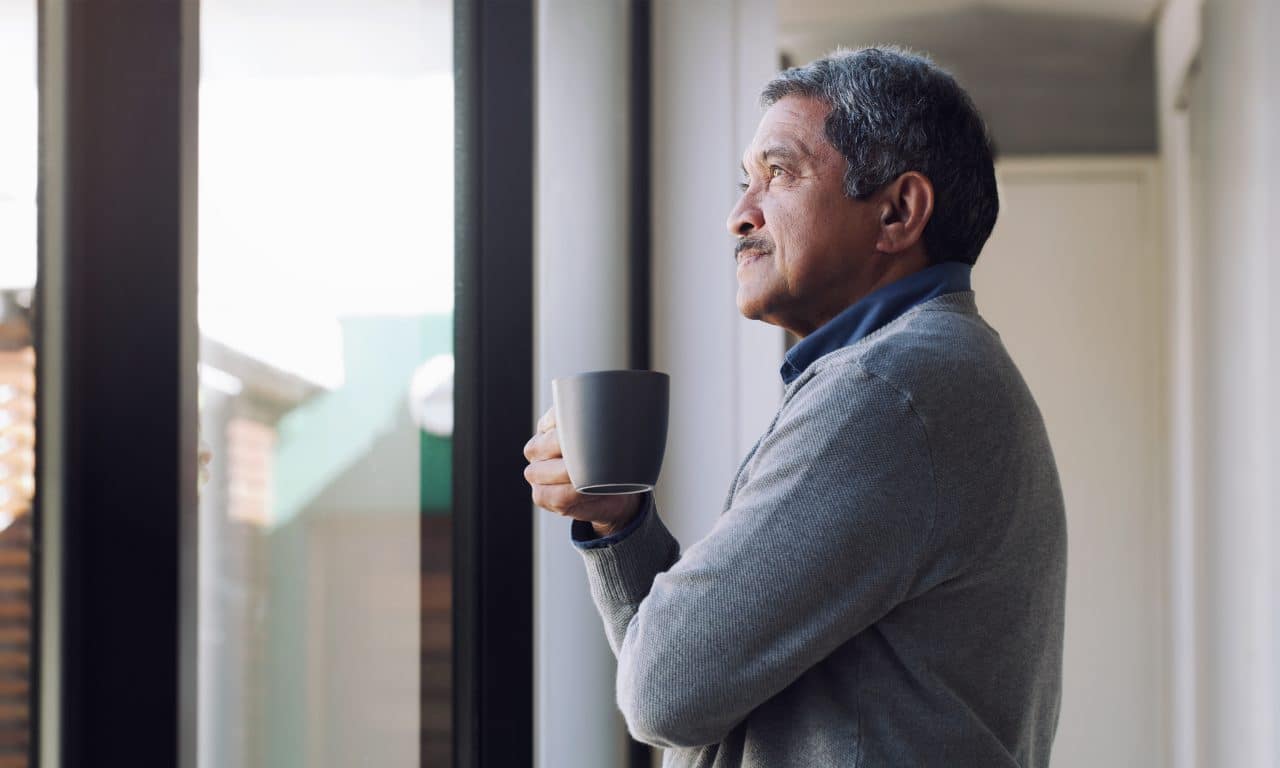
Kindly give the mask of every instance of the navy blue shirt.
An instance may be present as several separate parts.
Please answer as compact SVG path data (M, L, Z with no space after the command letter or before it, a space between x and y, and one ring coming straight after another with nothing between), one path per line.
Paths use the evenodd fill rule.
M793 346L786 354L780 373L785 384L789 384L814 362L825 355L852 344L885 325L920 303L944 294L970 290L971 265L958 262L944 262L929 267L881 287L854 303ZM625 528L609 536L597 538L589 521L574 520L571 526L571 538L576 546L585 549L608 546L625 538L637 529L652 507L651 491L642 502L641 511Z

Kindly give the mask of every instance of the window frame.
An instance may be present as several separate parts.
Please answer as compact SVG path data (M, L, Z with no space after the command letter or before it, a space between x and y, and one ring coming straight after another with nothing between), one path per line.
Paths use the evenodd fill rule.
M533 529L520 449L532 431L527 415L533 411L533 288L534 20L532 3L455 0L456 258L453 479L454 529L454 764L460 768L500 768L533 764Z

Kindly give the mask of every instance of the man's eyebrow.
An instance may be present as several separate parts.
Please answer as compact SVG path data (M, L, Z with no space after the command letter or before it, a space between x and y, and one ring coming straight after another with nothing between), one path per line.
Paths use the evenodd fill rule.
M801 143L797 142L795 146L784 144L769 145L761 152L761 160L766 163L775 158L784 162L796 163L812 157L812 153Z
M813 156L803 144L797 143L797 147L783 144L771 145L762 150L758 156L761 165L768 165L771 160L794 164L804 161ZM744 163L741 167L743 176L749 175Z

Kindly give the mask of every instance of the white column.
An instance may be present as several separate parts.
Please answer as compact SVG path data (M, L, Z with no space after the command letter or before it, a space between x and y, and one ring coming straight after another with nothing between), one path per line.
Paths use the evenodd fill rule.
M628 163L630 64L630 3L619 0L540 0L538 4L535 220L535 366L537 406L529 424L551 405L551 379L587 370L628 367L628 242L630 201ZM606 642L602 623L590 599L581 557L570 542L569 520L535 509L535 719L536 765L542 768L593 768L625 765L626 729L614 698L616 662Z
M1206 598L1208 677L1203 693L1209 722L1208 765L1276 765L1273 726L1276 722L1274 615L1276 604L1271 560L1274 556L1276 499L1269 499L1269 476L1277 470L1270 457L1275 438L1269 431L1270 401L1275 395L1268 362L1275 354L1268 344L1271 296L1267 277L1275 246L1272 200L1274 166L1268 167L1277 126L1266 94L1277 63L1266 28L1267 0L1209 3L1204 21L1202 59L1203 111L1191 116L1204 126L1203 185L1204 236L1200 253L1205 299L1205 515L1208 525Z
M1280 497L1276 477L1280 451L1275 400L1280 322L1274 306L1277 284L1278 196L1280 99L1276 83L1280 52L1273 43L1280 31L1280 12L1271 0L1214 0L1203 4L1199 70L1190 82L1186 136L1180 139L1175 121L1163 151L1174 166L1189 158L1189 190L1176 205L1179 218L1192 217L1190 262L1182 291L1176 292L1187 356L1177 385L1184 395L1174 438L1184 449L1174 473L1175 504L1190 505L1196 526L1183 531L1194 543L1194 552L1184 552L1184 567L1193 569L1189 590L1198 602L1196 631L1187 639L1194 654L1192 686L1179 685L1179 696L1193 696L1199 707L1179 703L1180 718L1195 717L1200 741L1193 755L1180 754L1178 766L1275 765L1280 761L1280 672L1277 622L1280 618L1280 591L1274 559L1280 540ZM1163 36L1177 23L1178 12L1199 14L1201 4L1172 3L1162 14ZM1178 486L1178 469L1192 473L1190 488ZM1183 138L1187 147L1182 159L1168 157Z

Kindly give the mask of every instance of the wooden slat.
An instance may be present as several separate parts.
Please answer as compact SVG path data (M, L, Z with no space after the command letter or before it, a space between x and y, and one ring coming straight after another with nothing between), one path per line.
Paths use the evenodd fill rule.
M20 594L29 592L31 585L31 578L29 573L24 569L4 569L0 571L0 593L15 592Z
M452 597L452 576L448 572L438 574L423 574L421 578L421 586L420 593L421 601L420 608L425 616L441 615L447 616L451 613Z
M25 651L0 650L0 674L11 673L16 670L24 673L28 670L30 661L30 656L29 652Z
M29 644L30 638L30 627L25 624L10 624L8 625L0 625L0 647L17 645L25 647Z
M452 647L452 625L447 619L431 621L424 619L422 623L421 632L422 647L424 651L438 651L447 650Z
M24 600L20 601L0 601L0 620L7 619L20 619L25 621L29 621L31 617L31 609L28 601Z
M10 678L0 677L0 698L6 699L10 698L25 697L29 694L29 681L26 675L19 678Z
M450 698L427 701L423 701L421 710L422 730L426 732L447 732L451 727L452 720Z
M29 549L25 547L19 548L2 547L0 550L0 569L21 569L24 571L29 571L31 564L31 557Z

